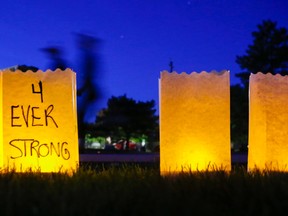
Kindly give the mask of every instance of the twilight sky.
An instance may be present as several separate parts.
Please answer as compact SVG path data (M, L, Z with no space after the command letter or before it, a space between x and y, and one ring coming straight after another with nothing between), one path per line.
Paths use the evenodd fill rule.
M80 62L74 33L82 33L101 38L102 44L98 52L101 64L99 72L103 90L103 98L99 106L104 107L108 98L125 94L133 99L144 101L154 99L158 105L158 79L162 70L169 69L169 61L173 59L175 71L182 72L220 70L227 69L231 71L231 84L239 82L233 75L241 71L239 67L235 62L236 55L243 55L248 45L252 43L251 32L256 30L256 25L261 23L265 19L270 19L277 22L279 27L288 27L288 0L282 0L83 0L79 1L63 0L15 0L1 2L0 37L1 50L0 57L0 68L4 68L19 64L33 65L45 71L50 66L47 56L39 49L50 46L61 46L65 52L65 59L73 70L77 72Z

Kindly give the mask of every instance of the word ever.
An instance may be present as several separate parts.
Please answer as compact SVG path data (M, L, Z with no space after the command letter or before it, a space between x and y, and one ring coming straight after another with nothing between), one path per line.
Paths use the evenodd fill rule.
M44 143L40 144L40 141L33 139L14 139L9 142L9 145L15 149L13 150L17 150L17 154L16 152L13 156L10 156L11 159L15 159L25 157L31 156L31 157L35 156L39 158L43 157L52 156L55 154L59 157L63 158L64 160L68 160L70 157L70 153L67 147L69 143L65 142L57 142L57 145L52 142L48 143L50 144Z
M54 107L51 103L46 109L42 110L37 106L29 106L25 108L23 105L12 105L11 108L11 127L22 127L22 125L19 121L20 117L21 118L23 119L26 126L26 127L33 126L48 126L49 124L48 118L58 129L58 125L55 120L51 114L54 108Z

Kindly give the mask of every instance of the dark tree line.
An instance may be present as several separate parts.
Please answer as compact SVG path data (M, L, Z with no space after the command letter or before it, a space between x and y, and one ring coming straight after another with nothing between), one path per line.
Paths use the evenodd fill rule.
M95 132L99 135L106 136L113 136L113 138L117 140L124 139L128 143L132 136L140 136L144 135L148 137L149 141L154 140L158 138L158 116L154 114L156 113L155 105L155 101L153 100L145 102L137 101L131 98L127 98L127 95L116 97L112 96L108 101L107 108L101 110L98 114L96 120L96 128ZM128 150L129 146L127 144L124 150Z

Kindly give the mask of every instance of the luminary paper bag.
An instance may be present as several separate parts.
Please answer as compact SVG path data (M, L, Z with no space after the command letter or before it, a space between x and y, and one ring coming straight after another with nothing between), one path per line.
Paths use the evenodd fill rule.
M250 86L249 119L249 135L248 158L248 170L252 170L256 168L262 170L266 169L271 170L288 171L288 76L257 73L257 74L250 74Z
M230 92L229 71L224 71L221 73L213 72L209 73L205 72L199 73L194 72L190 74L184 73L179 74L175 72L171 73L164 71L161 75L159 82L160 88L160 164L161 174L171 173L184 171L207 170L223 169L227 170L231 170L230 141Z
M0 110L1 108L0 117L0 168L13 169L17 171L25 171L29 170L45 172L68 172L76 169L79 161L77 126L76 101L76 88L75 73L68 69L64 71L59 70L42 72L42 71L33 72L31 71L23 72L18 70L14 72L6 70L0 72Z

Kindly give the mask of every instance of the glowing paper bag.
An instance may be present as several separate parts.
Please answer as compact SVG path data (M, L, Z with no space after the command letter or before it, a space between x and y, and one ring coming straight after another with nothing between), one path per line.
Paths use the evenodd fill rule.
M248 170L252 170L256 168L260 170L268 169L269 170L288 171L288 143L287 145L288 137L288 76L257 73L257 74L250 74L250 86L249 119L249 131L248 166Z
M229 73L227 70L220 73L213 72L209 73L205 72L199 73L194 72L190 74L184 73L179 74L175 72L171 73L164 71L161 75L159 82L160 88L160 164L161 174L186 171L223 169L227 170L231 170L230 139L230 94Z
M18 70L14 72L6 70L0 72L0 106L1 110L0 115L0 167L17 171L26 171L28 170L46 172L69 172L76 169L79 161L77 126L76 103L76 92L75 73L68 69L64 71L59 70L42 72L42 71L33 72L31 71L23 72Z

